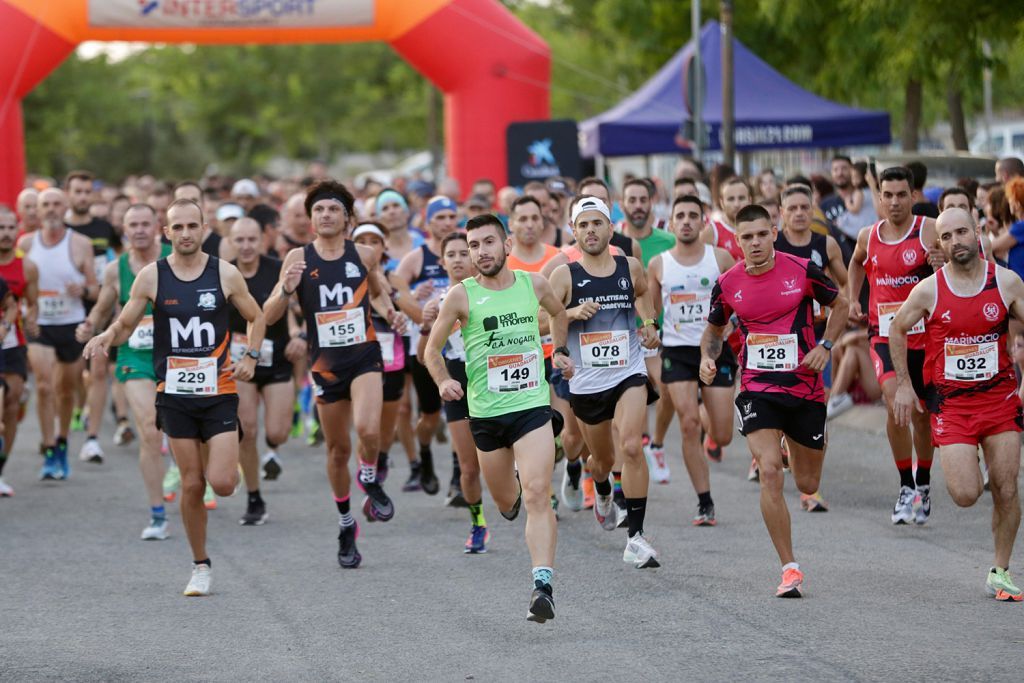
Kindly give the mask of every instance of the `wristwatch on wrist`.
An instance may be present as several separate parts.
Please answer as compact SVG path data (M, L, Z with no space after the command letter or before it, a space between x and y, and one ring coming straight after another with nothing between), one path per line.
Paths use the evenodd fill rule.
M822 339L818 344L827 350L827 351L831 351L834 346L832 342L826 339Z
M257 361L260 357L260 351L255 349L248 349L245 354L248 357Z
M570 353L569 349L565 346L560 346L553 349L553 354L557 353L565 356L570 358Z

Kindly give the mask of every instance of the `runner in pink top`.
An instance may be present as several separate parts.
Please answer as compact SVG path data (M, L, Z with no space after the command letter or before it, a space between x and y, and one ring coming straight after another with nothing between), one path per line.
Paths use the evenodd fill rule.
M701 380L710 384L718 370L715 361L722 350L727 325L734 314L744 342L740 354L741 390L736 399L742 421L742 431L760 470L761 511L782 565L782 581L775 594L780 597L799 597L803 576L793 556L789 513L783 495L783 466L780 439L787 439L790 466L799 491L809 495L818 490L825 449L825 409L821 373L829 360L832 344L845 327L849 310L848 301L835 285L812 261L773 250L777 231L764 207L749 204L737 213L736 236L745 259L720 276L712 294L708 323L701 341ZM832 308L821 342L816 344L813 326L813 301Z

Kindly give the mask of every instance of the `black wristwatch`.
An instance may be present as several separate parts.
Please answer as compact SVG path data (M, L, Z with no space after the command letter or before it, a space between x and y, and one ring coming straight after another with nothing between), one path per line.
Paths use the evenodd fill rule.
M261 354L259 350L253 349L248 349L245 354L248 357L255 360L259 360Z
M569 349L565 346L560 346L553 349L553 354L557 353L565 356L566 358L571 356Z
M827 350L827 351L831 351L834 346L832 342L826 339L822 339L818 344Z

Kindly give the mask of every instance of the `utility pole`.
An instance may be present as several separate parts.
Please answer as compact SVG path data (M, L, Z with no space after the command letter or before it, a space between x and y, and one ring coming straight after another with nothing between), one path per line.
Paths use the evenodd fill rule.
M700 19L701 7L700 0L691 0L691 27L695 48L693 56L693 66L692 73L696 79L696 83L691 86L693 95L692 100L693 142L693 158L697 161L701 161L703 144L703 119L702 114L703 102L703 76L701 47L701 34Z
M734 106L733 32L733 5L732 0L720 0L721 46L722 90L722 121L720 133L721 146L723 153L723 162L731 166L735 167Z

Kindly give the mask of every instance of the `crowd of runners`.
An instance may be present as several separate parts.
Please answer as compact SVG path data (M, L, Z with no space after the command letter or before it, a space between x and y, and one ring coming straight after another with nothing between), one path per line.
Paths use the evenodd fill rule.
M458 185L417 180L353 188L328 178L321 165L300 181L207 179L168 186L144 175L110 187L82 170L57 183L33 182L10 208L0 205L0 315L3 385L0 460L39 457L39 479L57 487L79 467L101 467L106 456L99 439L110 406L118 447L136 443L148 512L142 540L164 540L172 534L167 505L176 500L194 561L185 596L209 595L213 568L206 546L207 511L244 486L247 501L239 524L260 527L271 517L273 481L288 474L288 440L302 438L326 450L327 479L338 517L337 562L346 570L360 567L359 521L388 523L403 506L393 492L439 494L470 517L463 553L486 554L491 535L483 511L485 491L507 521L524 513L532 579L528 618L539 623L553 618L558 517L590 509L602 530L625 529L623 561L638 569L657 568L663 560L644 529L649 490L685 470L694 493L694 527L716 526L711 474L728 449L750 451L749 479L760 486L762 515L782 568L777 597L800 597L804 575L796 559L783 483L790 471L806 512L828 511L821 474L828 443L827 421L859 402L883 400L894 466L892 524L926 524L931 513L930 468L937 448L952 501L963 507L992 492L994 560L983 585L999 601L1023 600L1007 569L1021 516L1018 496L1024 320L1024 166L1015 157L998 161L994 183L962 179L936 196L920 163L881 169L837 155L824 175L741 178L729 167L680 162L671 185L631 176L617 189L601 178L557 178L500 189L480 179L463 202ZM30 394L34 394L42 443L14 445ZM450 446L452 477L444 487L434 464L439 444ZM665 451L666 434L677 418L682 453ZM15 495L0 477L0 497ZM747 448L732 441L737 427Z

